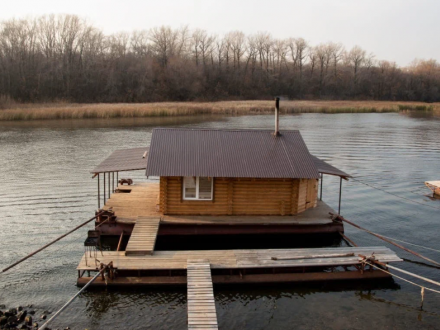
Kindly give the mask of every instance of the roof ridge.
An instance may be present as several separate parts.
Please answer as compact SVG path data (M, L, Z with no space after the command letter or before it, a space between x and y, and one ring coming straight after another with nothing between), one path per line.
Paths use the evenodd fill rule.
M257 129L259 128L253 129L231 129L211 128L191 128L171 127L155 127L157 128L153 128L153 130L173 130L178 131L176 130L187 131L224 131L251 132L272 132L275 130L271 129ZM280 130L280 132L300 132L300 130L296 129L292 130Z

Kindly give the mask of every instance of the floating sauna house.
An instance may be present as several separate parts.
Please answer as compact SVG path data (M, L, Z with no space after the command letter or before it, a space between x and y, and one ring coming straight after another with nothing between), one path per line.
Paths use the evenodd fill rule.
M204 274L202 282L227 283L249 283L381 278L389 275L373 269L364 272L359 255L370 256L374 253L374 259L383 262L402 261L392 251L384 247L347 247L288 249L228 249L226 244L229 237L243 235L311 234L331 234L343 232L343 224L329 213L339 214L322 201L323 175L332 175L340 178L340 189L343 179L350 178L348 174L311 155L299 131L278 130L278 109L276 109L276 130L237 130L162 128L153 129L150 147L117 150L92 171L98 182L98 215L95 230L90 233L98 249L102 236L117 236L119 242L115 251L91 251L89 246L78 267L78 285L84 285L90 280L90 272L97 272L100 262L107 264L111 262L118 275L105 281L96 281L91 285L149 285L192 284L187 288L197 288L197 274ZM155 249L157 237L182 237L187 235L224 237L225 246L214 250L207 250L201 245L195 250L168 251ZM150 180L140 183L118 177L122 171L144 170ZM196 274L194 279L190 279L190 274Z
M160 220L159 235L208 235L274 233L326 233L343 231L342 223L332 221L329 212L337 213L318 197L319 179L321 178L321 197L322 193L322 178L324 174L335 175L343 179L349 178L348 174L311 155L304 142L299 131L284 131L275 136L273 131L263 130L230 130L159 128L153 130L150 147L116 151L93 171L96 176L103 175L104 187L103 197L106 211L111 208L117 218L116 224L103 224L99 229L102 235L119 235L123 232L130 234L139 217L154 217ZM146 176L159 178L159 183L150 182L131 185L120 184L114 194L115 180L119 181L119 171L146 169ZM99 204L102 195L99 191Z

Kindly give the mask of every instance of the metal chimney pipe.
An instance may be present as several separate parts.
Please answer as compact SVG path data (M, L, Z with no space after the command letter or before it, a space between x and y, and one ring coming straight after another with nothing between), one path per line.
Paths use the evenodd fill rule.
M275 99L275 130L274 135L276 136L280 135L279 130L279 103L280 99L281 98L277 97Z

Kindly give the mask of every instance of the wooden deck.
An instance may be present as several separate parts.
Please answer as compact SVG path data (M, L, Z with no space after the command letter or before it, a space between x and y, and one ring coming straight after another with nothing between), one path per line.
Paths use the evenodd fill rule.
M160 217L138 217L135 225L132 232L128 243L126 249L125 253L128 257L128 255L139 255L152 254L154 249L159 228L160 221Z
M113 193L103 208L106 209L112 208L117 217L117 223L134 225L139 217L148 217L153 218L158 216L161 220L161 224L168 225L183 225L187 224L206 225L273 225L277 224L284 225L331 225L332 221L329 212L337 213L325 203L318 200L318 206L307 210L299 214L292 216L237 216L233 215L223 216L212 216L164 215L159 212L159 183L149 182L129 186L125 185L119 185L117 190L126 192Z
M218 329L217 317L216 313L210 264L208 260L204 259L187 259L187 281L188 329Z
M103 209L107 209L112 208L119 220L135 223L138 217L161 217L157 207L159 192L159 183L152 183L148 182L129 186L127 185L118 185L117 189L122 192L111 194L110 198L107 200Z
M191 251L157 251L152 255L137 256L125 255L125 252L107 251L103 251L103 255L99 258L101 262L106 264L113 260L113 266L120 270L168 270L187 269L188 260L197 259L203 259L208 260L212 269L268 268L299 267L355 265L359 263L359 254L370 256L374 253L377 260L385 263L403 261L393 251L385 247L337 247L333 248L285 249L239 250L213 250ZM84 254L77 268L79 270L96 270L95 264L86 265ZM338 257L334 257L335 254L348 254L353 252L355 256ZM322 257L310 258L312 255Z

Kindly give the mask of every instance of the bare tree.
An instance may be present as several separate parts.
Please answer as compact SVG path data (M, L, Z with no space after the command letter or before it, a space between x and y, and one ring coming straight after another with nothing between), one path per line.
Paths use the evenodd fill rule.
M334 99L350 97L390 100L405 100L440 101L440 64L434 60L417 60L407 68L398 67L396 63L376 60L374 56L357 46L346 52L341 44L330 43L310 45L302 38L277 39L264 31L248 37L239 31L233 31L222 37L213 36L204 30L191 30L186 26L176 29L164 26L145 31L107 35L84 19L73 15L50 15L27 19L13 19L0 22L0 94L18 101L45 101L63 99L80 102L138 102L176 100L207 100L253 98L268 98L283 92L295 98L310 97L328 97Z
M359 71L362 65L365 63L366 59L366 51L361 48L358 46L354 46L350 51L345 54L347 64L352 67L353 71L353 92L356 93L356 91L358 83Z
M153 28L149 34L149 38L152 44L152 50L158 58L162 68L166 67L171 56L173 56L175 52L178 39L178 35L177 31L172 30L171 27L163 26L159 28Z

